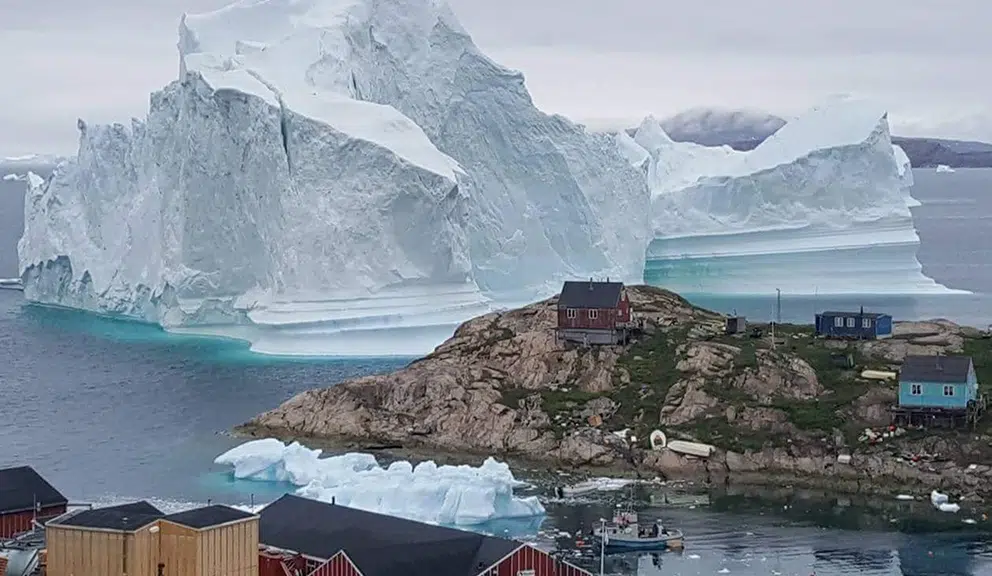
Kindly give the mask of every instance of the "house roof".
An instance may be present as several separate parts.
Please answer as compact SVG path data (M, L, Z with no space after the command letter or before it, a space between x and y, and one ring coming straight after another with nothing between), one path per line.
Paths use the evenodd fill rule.
M887 317L891 315L884 313L879 313L855 311L823 311L819 315L831 317L838 316L849 316L871 318Z
M620 282L567 281L565 281L558 302L558 308L586 308L591 309L614 308L618 306L624 284Z
M30 466L11 467L0 470L0 513L11 513L27 511L35 509L36 503L43 507L47 507L67 504L67 498L58 491Z
M399 518L321 502L288 494L264 508L260 514L259 543L327 560L343 550L364 576L475 576L521 546L518 542L471 532L431 525Z
M969 371L972 361L971 356L932 356L910 355L905 358L900 370L900 380L919 382L950 383L963 383L967 382Z
M257 515L224 505L210 505L208 506L184 511L168 515L162 519L191 528L198 529L208 528L253 517Z
M131 532L139 529L165 516L159 509L145 501L114 506L84 510L57 518L49 522L50 525L111 530L126 532Z

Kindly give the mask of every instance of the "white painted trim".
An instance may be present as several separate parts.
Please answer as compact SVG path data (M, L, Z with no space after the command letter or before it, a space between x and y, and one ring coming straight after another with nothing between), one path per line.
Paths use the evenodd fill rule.
M557 560L547 552L527 543L521 543L518 547L477 574L475 576L485 576L487 572L498 566L524 548L530 548L543 554L547 555L557 562L567 565L581 572L592 576L592 573L582 568L563 560Z
M487 572L491 570L495 566L497 566L517 553L517 552L525 547L530 547L530 544L522 543L515 549L487 567L475 576L485 576Z
M330 558L313 571L310 576L318 570L331 562L338 556L343 556L352 567L355 571L355 572L361 576L364 576L364 573L360 570L347 553L344 549L341 549Z
M301 556L306 559L312 560L323 563L327 561L328 559L318 557L306 554L295 550L282 548L259 541L259 545L260 551L265 551L272 550Z

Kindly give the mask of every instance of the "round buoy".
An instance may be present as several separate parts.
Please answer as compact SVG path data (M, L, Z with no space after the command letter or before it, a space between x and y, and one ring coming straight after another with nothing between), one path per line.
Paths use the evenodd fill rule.
M652 450L664 449L667 445L667 437L661 430L655 430L650 433L649 438L649 443Z

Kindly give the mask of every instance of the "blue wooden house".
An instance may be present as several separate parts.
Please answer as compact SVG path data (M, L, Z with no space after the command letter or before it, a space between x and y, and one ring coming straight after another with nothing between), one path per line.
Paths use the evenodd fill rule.
M815 331L817 336L840 338L863 339L882 339L891 337L893 325L891 316L883 313L872 313L866 312L862 309L857 312L826 311L815 315Z
M910 355L905 358L899 373L898 407L896 413L898 423L913 425L933 425L946 424L954 427L977 421L986 407L986 402L979 392L979 386L972 358L968 356L920 356Z

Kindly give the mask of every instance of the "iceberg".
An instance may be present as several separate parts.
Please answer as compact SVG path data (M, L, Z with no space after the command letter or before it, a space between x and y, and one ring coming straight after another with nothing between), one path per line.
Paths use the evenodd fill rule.
M46 182L27 191L24 234L17 247L27 300L159 324L169 330L225 335L250 340L254 351L284 354L369 354L376 334L399 329L411 353L424 353L450 335L456 325L501 303L533 300L556 292L563 278L596 276L640 281L649 234L650 195L641 173L627 164L608 135L591 133L561 117L545 115L534 106L520 73L501 67L481 53L445 3L440 0L241 0L213 12L183 15L179 28L179 78L151 96L148 117L125 125L95 126L80 120L78 155L60 164Z
M3 181L20 181L24 179L23 177L15 173L9 173L3 176Z
M837 97L786 124L750 152L741 152L726 146L712 147L672 141L655 118L646 118L630 138L618 134L618 147L632 166L644 170L652 195L651 217L654 236L646 252L645 282L683 293L734 294L774 294L776 288L791 294L917 294L954 292L924 275L916 254L920 241L909 209L920 204L910 194L913 179L909 159L902 149L892 144L886 110L871 101Z
M380 466L375 457L369 454L353 453L322 458L322 450L308 448L296 442L287 445L276 439L251 440L216 457L215 463L232 467L234 478L257 481L288 483L298 487L297 495L360 509L443 525L477 525L500 519L531 518L544 515L545 510L536 497L515 497L512 489L527 485L515 479L507 465L488 457L480 467L437 465L431 460L415 465L405 461L394 462L386 467Z

